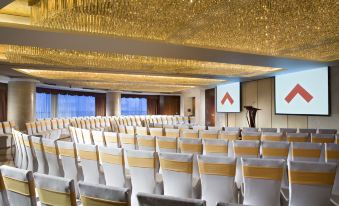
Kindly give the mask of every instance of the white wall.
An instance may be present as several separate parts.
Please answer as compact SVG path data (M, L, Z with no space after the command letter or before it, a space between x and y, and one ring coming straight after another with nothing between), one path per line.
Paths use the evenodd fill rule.
M190 98L195 97L195 113L196 123L200 125L205 125L205 88L196 88L188 90L187 90L181 93L181 105L180 112L181 110L181 115L185 115L187 111L187 109L191 107L191 105L187 105L190 101L187 100L187 98Z

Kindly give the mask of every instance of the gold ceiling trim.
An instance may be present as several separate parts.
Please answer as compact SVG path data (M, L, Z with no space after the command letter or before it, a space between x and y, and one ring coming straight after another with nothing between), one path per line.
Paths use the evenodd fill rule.
M65 71L45 70L23 69L18 69L13 70L38 78L53 80L72 81L78 81L80 80L84 81L116 83L128 83L132 82L141 86L144 84L166 85L189 86L204 86L226 82L225 80L217 79L182 77L159 76L143 75L120 74L108 73L83 72Z
M165 41L176 44L187 45L256 54L322 61L330 61L339 59L339 40L338 27L339 23L338 0L312 0L308 1L292 0L262 0L258 1L238 0L199 0L194 1L188 0L145 0L71 0L42 0L32 7L32 24L46 28L67 30L141 39Z
M111 53L89 52L83 52L70 50L52 49L39 48L35 47L9 45L5 53L8 61L12 63L27 64L34 64L39 65L72 68L88 68L88 70L95 72L101 71L110 72L121 72L119 71L147 74L172 75L183 75L187 76L192 75L202 75L233 77L250 77L281 71L281 68L266 67L245 65L223 63L191 60L146 56Z

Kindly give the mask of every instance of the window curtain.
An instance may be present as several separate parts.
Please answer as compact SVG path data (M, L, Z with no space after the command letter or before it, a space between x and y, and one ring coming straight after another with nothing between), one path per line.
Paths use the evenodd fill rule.
M148 97L150 98L147 98L147 114L150 115L158 115L159 113L159 98L152 97Z
M7 95L8 89L7 84L0 83L0 121L6 121L7 119Z
M36 118L38 119L51 118L52 114L51 103L52 99L52 95L47 93L36 93Z
M124 115L146 115L147 113L147 99L145 98L134 98L122 97L121 100L121 114Z
M58 97L57 112L57 116L60 117L72 117L91 116L95 116L95 97L91 96L87 96L67 95L59 94Z

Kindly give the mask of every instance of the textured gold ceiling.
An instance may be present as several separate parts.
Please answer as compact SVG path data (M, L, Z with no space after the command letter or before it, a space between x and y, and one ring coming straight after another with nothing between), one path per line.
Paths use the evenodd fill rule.
M46 49L22 46L8 46L4 53L10 63L31 64L35 64L49 66L79 68L89 68L89 70L94 72L98 71L115 72L122 71L130 73L154 74L167 75L211 75L229 77L251 77L276 72L281 70L280 68L264 67L245 65L232 64L178 59L157 57L130 55L111 53L85 52L72 51L66 50Z
M79 31L125 37L153 40L157 40L180 44L257 54L325 61L335 60L339 59L339 41L338 37L339 17L339 7L338 0L146 0L47 0L41 0L32 8L32 21L34 25L41 26L46 28Z
M31 15L31 9L28 5L28 0L16 0L4 7L5 8L0 9L0 14L14 15L15 16L30 17Z
M144 75L117 74L107 73L83 72L61 71L45 70L23 69L15 69L15 70L36 78L43 79L61 81L73 86L79 86L91 88L111 89L118 88L121 90L144 91L171 92L176 92L192 88L196 86L204 86L226 82L224 81L226 80L214 79L179 77L158 76Z

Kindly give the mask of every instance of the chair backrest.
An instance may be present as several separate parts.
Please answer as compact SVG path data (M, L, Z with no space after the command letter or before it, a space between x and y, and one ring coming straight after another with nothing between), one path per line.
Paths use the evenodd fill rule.
M207 126L208 131L209 130L213 130L222 131L223 130L223 126Z
M126 133L129 134L135 134L135 127L133 126L126 126Z
M279 131L285 135L287 133L297 133L297 128L280 128L280 130Z
M73 142L79 143L75 129L75 127L70 126L69 129L70 135Z
M79 186L82 205L84 206L105 205L111 205L128 206L130 205L128 192L130 191L126 188L120 188L102 185L96 184L87 183L83 182L79 182Z
M176 153L177 151L177 138L169 137L156 137L156 151L159 152L165 152Z
M203 154L217 156L228 156L228 140L218 139L203 139Z
M216 130L199 130L199 138L206 139L217 139L218 137L219 132Z
M150 135L155 136L164 136L163 132L163 128L162 127L160 128L149 128L150 134Z
M131 150L126 150L127 161L128 161L131 178L132 188L133 188L131 198L131 202L133 206L138 204L136 196L137 193L142 192L151 194L155 194L156 184L155 177L157 169L156 161L155 152L151 151Z
M193 138L178 138L179 150L182 153L200 154L202 154L202 141L201 139Z
M53 131L54 130L59 129L58 127L58 123L56 119L52 119L51 122Z
M242 130L244 132L258 132L259 130L259 128L245 127L243 127Z
M263 141L261 147L262 153L262 157L266 159L282 159L286 160L289 154L290 143L289 142L285 142L267 141Z
M75 128L76 138L77 136L78 143L83 144L84 142L83 134L82 133L82 129L80 128Z
M96 127L95 119L93 118L91 118L89 119L92 130L93 129L97 128Z
M240 133L240 128L238 127L225 127L225 131L236 131Z
M64 123L62 118L58 118L57 121L58 127L59 129L63 129L64 127Z
M15 157L14 162L16 167L18 168L22 168L23 169L22 165L23 163L25 149L22 143L20 142L23 142L22 137L19 136L21 136L21 132L18 131L13 129L12 132L14 141L15 141L16 150L15 151ZM27 159L26 161L26 165L27 163ZM25 170L27 167L27 165L26 166Z
M309 133L307 134L317 133L317 129L307 128L299 128L299 133Z
M146 135L136 135L137 142L137 146L139 150L154 151L156 150L156 141L154 136Z
M131 134L128 134L120 133L118 134L121 145L122 148L127 149L136 149L136 140L135 135Z
M169 128L165 128L165 136L168 137L179 137L180 135L180 130L178 129Z
M241 157L255 158L259 157L259 153L260 143L259 141L247 140L237 140L233 141L233 147L234 157L237 157L236 173L235 180L236 184L239 189L243 181L242 171L241 162Z
M33 135L33 132L32 128L31 123L27 123L25 124L26 126L27 134L29 135ZM0 124L0 130L1 134L4 134L4 132L2 124Z
M253 132L243 131L241 132L242 140L260 140L261 136L261 132Z
M12 129L10 124L7 120L6 122L3 122L4 133L5 132L7 134L11 134Z
M261 128L260 131L263 132L269 132L276 133L278 129L276 128Z
M160 165L162 169L162 173L164 186L164 195L186 198L192 198L192 182L193 160L193 155L191 154L164 153L159 153Z
M58 150L56 146L56 142L53 140L42 138L42 140L43 148L48 165L48 175L59 176L63 176L63 170L62 166L59 161L59 154Z
M35 172L37 169L37 165L36 158L34 152L34 150L32 142L31 137L25 134L22 134L22 136L24 144L26 151L28 163L27 166L27 170L29 170Z
M1 171L1 166L0 168L0 190L1 188L0 193L0 205L4 206L8 206L10 205L8 199L7 190L6 192L4 184Z
M33 175L31 171L15 168L4 165L0 167L0 168L5 189L6 190L8 199L11 206L23 206L21 205L30 206L36 206L37 204Z
M58 205L71 206L76 206L76 195L74 181L70 179L52 176L46 175L44 174L34 173L35 184L36 186L36 190L39 196L39 201L42 206Z
M182 132L182 136L180 137L187 138L199 138L199 131L197 130L188 129L184 129Z
M219 157L204 155L199 155L198 159L202 193L202 199L207 201L207 205L215 205L216 202L235 202L236 198L235 197L235 189L234 184L236 169L236 159L227 157Z
M336 171L336 164L332 163L306 162L290 161L288 166L289 170L289 205L305 205L309 206L330 205L330 200L332 188L335 179Z
M326 143L325 146L325 161L328 163L339 163L339 144L331 143ZM337 167L336 176L335 181L333 187L332 194L339 196L339 167Z
M36 158L38 164L37 165L37 172L41 173L42 174L47 174L48 172L48 165L44 151L42 143L42 137L30 136Z
M105 144L104 138L104 134L103 131L99 130L92 130L92 135L93 143L96 145L104 146Z
M186 198L180 198L168 196L151 194L142 193L138 193L137 195L138 201L140 206L157 206L161 205L168 206L179 206L177 205L184 206L206 206L206 202L203 200L194 199Z
M335 129L320 129L319 128L318 133L323 134L337 134L337 130Z
M0 122L0 134L4 134L4 131L3 126ZM30 123L27 123L25 124L28 131L28 127L30 127ZM31 130L31 128L29 129ZM30 131L30 132L31 132L32 131Z
M97 147L96 145L78 144L76 144L76 146L81 163L83 173L84 177L84 181L87 182L95 184L99 184L100 182L100 172L99 174L100 169L99 158L98 154Z
M81 175L78 163L78 158L76 149L75 144L74 142L58 141L57 142L58 149L60 156L64 171L64 177L69 179L73 179L75 183L75 187L78 195L77 183L80 178Z
M220 131L218 138L221 139L232 141L234 140L238 140L240 135L239 131Z
M333 134L320 134L312 133L311 136L311 142L314 143L334 143L335 141L335 135Z
M125 133L126 135L126 130L125 125L119 125L118 127L119 133Z
M192 129L196 131L205 130L206 130L206 126L194 125L193 127L192 125Z
M119 133L113 132L104 132L103 135L104 133L104 137L106 145L106 146L119 147L118 134Z
M298 142L295 142L291 143L291 156L293 161L320 161L322 146L322 144L320 143L310 143Z
M99 158L103 168L106 185L118 187L125 187L126 185L125 171L124 162L124 154L123 149L110 146L105 147L103 146L99 146L98 148L99 154Z
M88 129L82 129L82 135L84 142L84 144L93 144L91 133L92 132Z
M141 135L148 135L148 131L147 127L143 127L137 126L136 129L136 134Z
M242 168L244 180L244 204L253 205L260 205L265 206L276 205L280 205L280 192L285 166L285 161L280 159L274 160L269 159L249 158L242 158Z
M309 142L310 140L308 133L286 133L285 135L288 142Z
M96 128L100 128L101 126L100 120L97 116L95 119Z
M261 141L283 141L284 135L282 133L272 132L262 132Z

